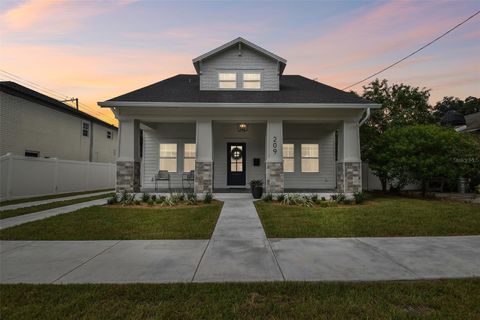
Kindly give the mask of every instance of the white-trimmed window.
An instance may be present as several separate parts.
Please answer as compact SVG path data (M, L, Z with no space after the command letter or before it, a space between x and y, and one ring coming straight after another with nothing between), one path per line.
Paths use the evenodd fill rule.
M192 170L195 170L195 164L196 148L196 144L194 143L185 143L184 146L184 172L188 172Z
M90 128L90 124L86 122L82 122L82 135L85 137L89 137Z
M317 144L301 144L301 171L304 172L308 173L313 172L319 172L319 145Z
M161 143L159 146L159 170L166 170L169 172L177 172L177 144L175 143Z
M243 73L243 88L246 89L261 89L261 73L255 72L249 72L247 73Z
M283 147L283 162L284 172L294 172L294 144L285 144L284 142Z
M218 74L219 88L222 89L236 89L237 87L237 74L234 72L222 72Z

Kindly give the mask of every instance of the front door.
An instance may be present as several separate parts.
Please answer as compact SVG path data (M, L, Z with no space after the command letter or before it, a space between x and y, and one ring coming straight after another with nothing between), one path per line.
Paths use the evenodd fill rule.
M246 184L246 143L227 143L227 186L245 186Z

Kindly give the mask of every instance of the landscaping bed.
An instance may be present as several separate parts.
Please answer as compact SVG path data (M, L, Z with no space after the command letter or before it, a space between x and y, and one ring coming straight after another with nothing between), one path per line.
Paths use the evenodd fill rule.
M346 204L331 200L318 200L310 205L290 205L269 199L254 202L268 238L319 237L380 237L403 236L437 236L480 235L480 205L438 200L419 199L396 196L388 196L376 195L358 205L354 201L350 201Z
M406 281L402 282L328 283L293 283L207 284L173 284L165 285L143 284L113 285L102 284L94 285L0 285L0 311L3 319L183 319L354 319L478 319L480 308L478 301L480 294L480 279L464 279L459 280Z
M210 204L201 202L191 205L180 203L170 206L152 205L124 205L118 204L85 208L77 211L23 224L6 229L0 230L0 239L5 240L124 240L147 239L209 239L212 233L221 210L222 203L213 200Z
M88 197L85 197L74 199L62 201L58 201L37 205L21 208L9 210L0 211L0 219L3 219L21 215L33 213L66 206L89 201L101 199L113 196L114 192L109 194L105 194Z

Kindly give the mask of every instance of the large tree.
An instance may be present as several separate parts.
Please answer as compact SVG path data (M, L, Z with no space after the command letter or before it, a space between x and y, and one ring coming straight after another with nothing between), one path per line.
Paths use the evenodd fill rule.
M460 133L450 128L446 128L435 125L415 125L393 128L386 131L381 140L381 158L384 162L382 169L386 170L390 178L404 182L421 182L422 190L424 196L429 181L434 178L443 178L451 180L478 172L480 165L480 146L471 135Z
M453 110L465 115L473 113L480 112L480 99L472 96L470 96L464 101L456 97L446 96L433 107L433 114L435 121L439 122L445 114L447 112Z
M368 162L370 166L382 183L382 189L386 192L387 183L391 178L388 173L383 169L385 164L386 159L379 154L383 148L381 139L381 135L389 129L408 125L433 123L434 120L428 102L430 95L430 90L403 84L396 84L390 85L386 79L382 80L376 79L366 86L363 87L364 91L362 97L371 101L383 105L380 109L373 110L369 119L361 128L361 135L362 157L364 161Z

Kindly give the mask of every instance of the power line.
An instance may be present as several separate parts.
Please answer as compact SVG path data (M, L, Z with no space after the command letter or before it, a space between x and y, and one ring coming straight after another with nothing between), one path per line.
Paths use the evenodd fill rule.
M353 84L342 89L342 90L346 90L371 78L391 68L400 63L419 52L445 36L454 30L473 18L479 14L480 14L480 11L477 11L477 12L461 22L444 33L418 49L401 59L388 66L373 74Z
M9 80L11 80L22 83L35 88L35 90L41 91L42 93L55 97L53 98L62 102L70 102L70 100L74 99L57 91L47 88L41 85L1 69L0 70L1 74L0 75L1 77L5 77ZM85 109L95 114L98 114L108 119L112 122L116 122L116 119L110 115L101 112L101 110L95 109L83 103L79 102L80 105Z

